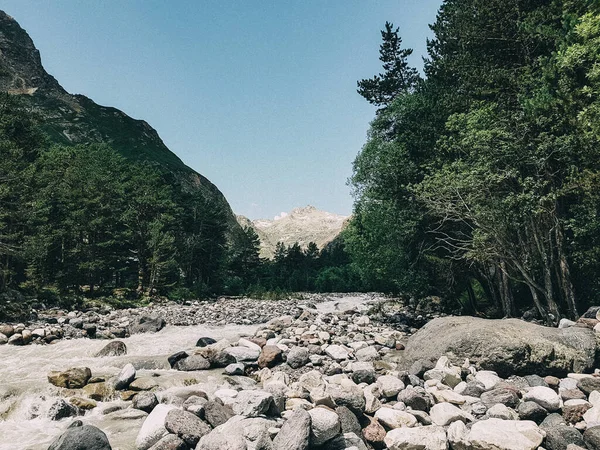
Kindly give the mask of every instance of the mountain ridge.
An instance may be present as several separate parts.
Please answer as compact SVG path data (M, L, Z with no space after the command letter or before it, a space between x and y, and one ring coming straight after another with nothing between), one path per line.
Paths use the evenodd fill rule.
M344 228L350 216L344 216L320 210L313 206L308 206L295 208L290 213L283 213L273 219L259 219L253 220L241 215L235 216L242 227L250 227L255 231L261 242L261 257L270 259L274 256L277 243L282 242L287 247L298 242L302 248L306 248L310 242L315 242L320 250L334 240Z
M40 53L29 35L12 16L0 9L0 91L20 96L27 105L43 119L42 128L54 143L68 145L96 143L106 143L129 159L149 162L159 167L162 172L172 175L180 182L184 189L199 190L217 203L224 212L230 233L237 233L241 231L229 204L218 188L208 179L187 165L165 145L157 131L144 120L133 118L117 108L99 105L85 95L68 93L53 76L44 69Z

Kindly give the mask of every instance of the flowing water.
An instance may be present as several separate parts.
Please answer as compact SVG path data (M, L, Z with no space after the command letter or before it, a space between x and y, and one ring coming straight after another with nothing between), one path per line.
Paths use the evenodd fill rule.
M152 370L138 370L138 376L158 374L161 387L175 389L186 384L186 380L193 378L199 383L215 383L222 379L222 369L197 372L180 372L168 369L167 356L178 351L193 349L198 338L204 336L235 342L239 337L253 334L259 326L228 325L219 327L201 325L184 327L168 326L158 333L138 334L121 340L127 345L128 352L125 356L97 358L92 356L106 345L107 341L85 339L63 340L51 345L32 345L20 347L4 345L0 347L0 450L46 450L51 442L64 431L73 419L54 421L47 418L48 409L57 398L62 398L59 394L60 390L47 382L47 373L53 370L65 370L71 367L90 367L93 376L109 377L117 374L124 365L130 362L139 364L143 361ZM79 418L85 423L96 425L107 434L114 450L135 450L134 441L144 417L136 411L129 409L102 415L102 409L123 403L116 401L108 403L98 402L98 407ZM367 299L361 295L343 297L317 304L317 308L321 313L354 308L362 309Z

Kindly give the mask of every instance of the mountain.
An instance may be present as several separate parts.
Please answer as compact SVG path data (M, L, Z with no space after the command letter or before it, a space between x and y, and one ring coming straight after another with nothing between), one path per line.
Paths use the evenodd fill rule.
M310 242L315 242L320 249L337 237L344 227L348 217L326 212L311 206L293 209L289 214L283 213L272 220L262 219L252 221L244 216L237 216L238 222L244 227L250 227L254 229L261 241L261 257L272 258L274 254L277 242L283 242L286 247L292 245L297 242L305 249Z
M67 92L56 79L45 71L41 62L40 54L27 32L10 16L0 10L0 91L19 96L41 117L43 128L53 142L68 145L98 143L106 143L129 159L147 161L157 166L163 173L173 177L182 184L184 189L200 191L223 210L231 233L239 233L241 230L229 205L222 193L206 178L184 164L163 142L157 132L146 121L134 119L118 109L99 105L84 95L74 95Z

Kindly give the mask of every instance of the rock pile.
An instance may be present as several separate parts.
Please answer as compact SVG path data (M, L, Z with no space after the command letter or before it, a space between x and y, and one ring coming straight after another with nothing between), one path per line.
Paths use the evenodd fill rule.
M59 339L87 338L108 339L123 338L135 333L160 331L165 325L186 326L204 324L218 326L229 324L251 325L264 323L276 317L288 314L297 314L305 307L342 297L335 294L324 295L320 294L302 294L293 298L274 301L245 298L234 298L222 297L215 301L192 301L185 305L169 302L138 308L125 309L93 308L83 311L68 311L53 309L36 313L37 319L30 322L14 324L0 324L0 344L23 345L34 343L51 343ZM384 297L377 294L358 294L367 301Z
M137 450L195 449L202 450L232 449L247 450L365 450L369 449L418 450L533 450L542 447L548 450L600 449L600 374L569 373L560 377L536 374L500 374L464 359L459 363L455 354L443 355L430 366L410 363L410 370L402 370L404 333L378 324L356 311L323 314L308 309L295 316L285 316L273 319L251 336L233 343L200 337L197 349L178 352L167 359L174 370L197 371L219 368L229 375L220 382L198 384L162 390L159 377L138 377L132 365L125 366L113 380L101 381L90 377L82 389L81 397L98 394L99 389L89 387L104 385L107 397L118 395L130 405L129 414L145 417L136 439ZM61 376L53 375L52 380L87 378L87 371L71 369Z

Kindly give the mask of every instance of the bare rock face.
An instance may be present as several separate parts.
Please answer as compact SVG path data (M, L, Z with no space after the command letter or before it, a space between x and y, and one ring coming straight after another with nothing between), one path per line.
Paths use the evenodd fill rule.
M598 349L594 332L586 328L574 327L562 329L544 327L516 319L491 320L472 317L445 317L432 320L409 339L405 351L403 365L408 369L413 365L429 365L433 367L440 356L447 355L453 362L462 364L466 358L482 369L495 371L501 376L534 374L543 375L565 376L570 372L588 372L593 370L599 360Z

